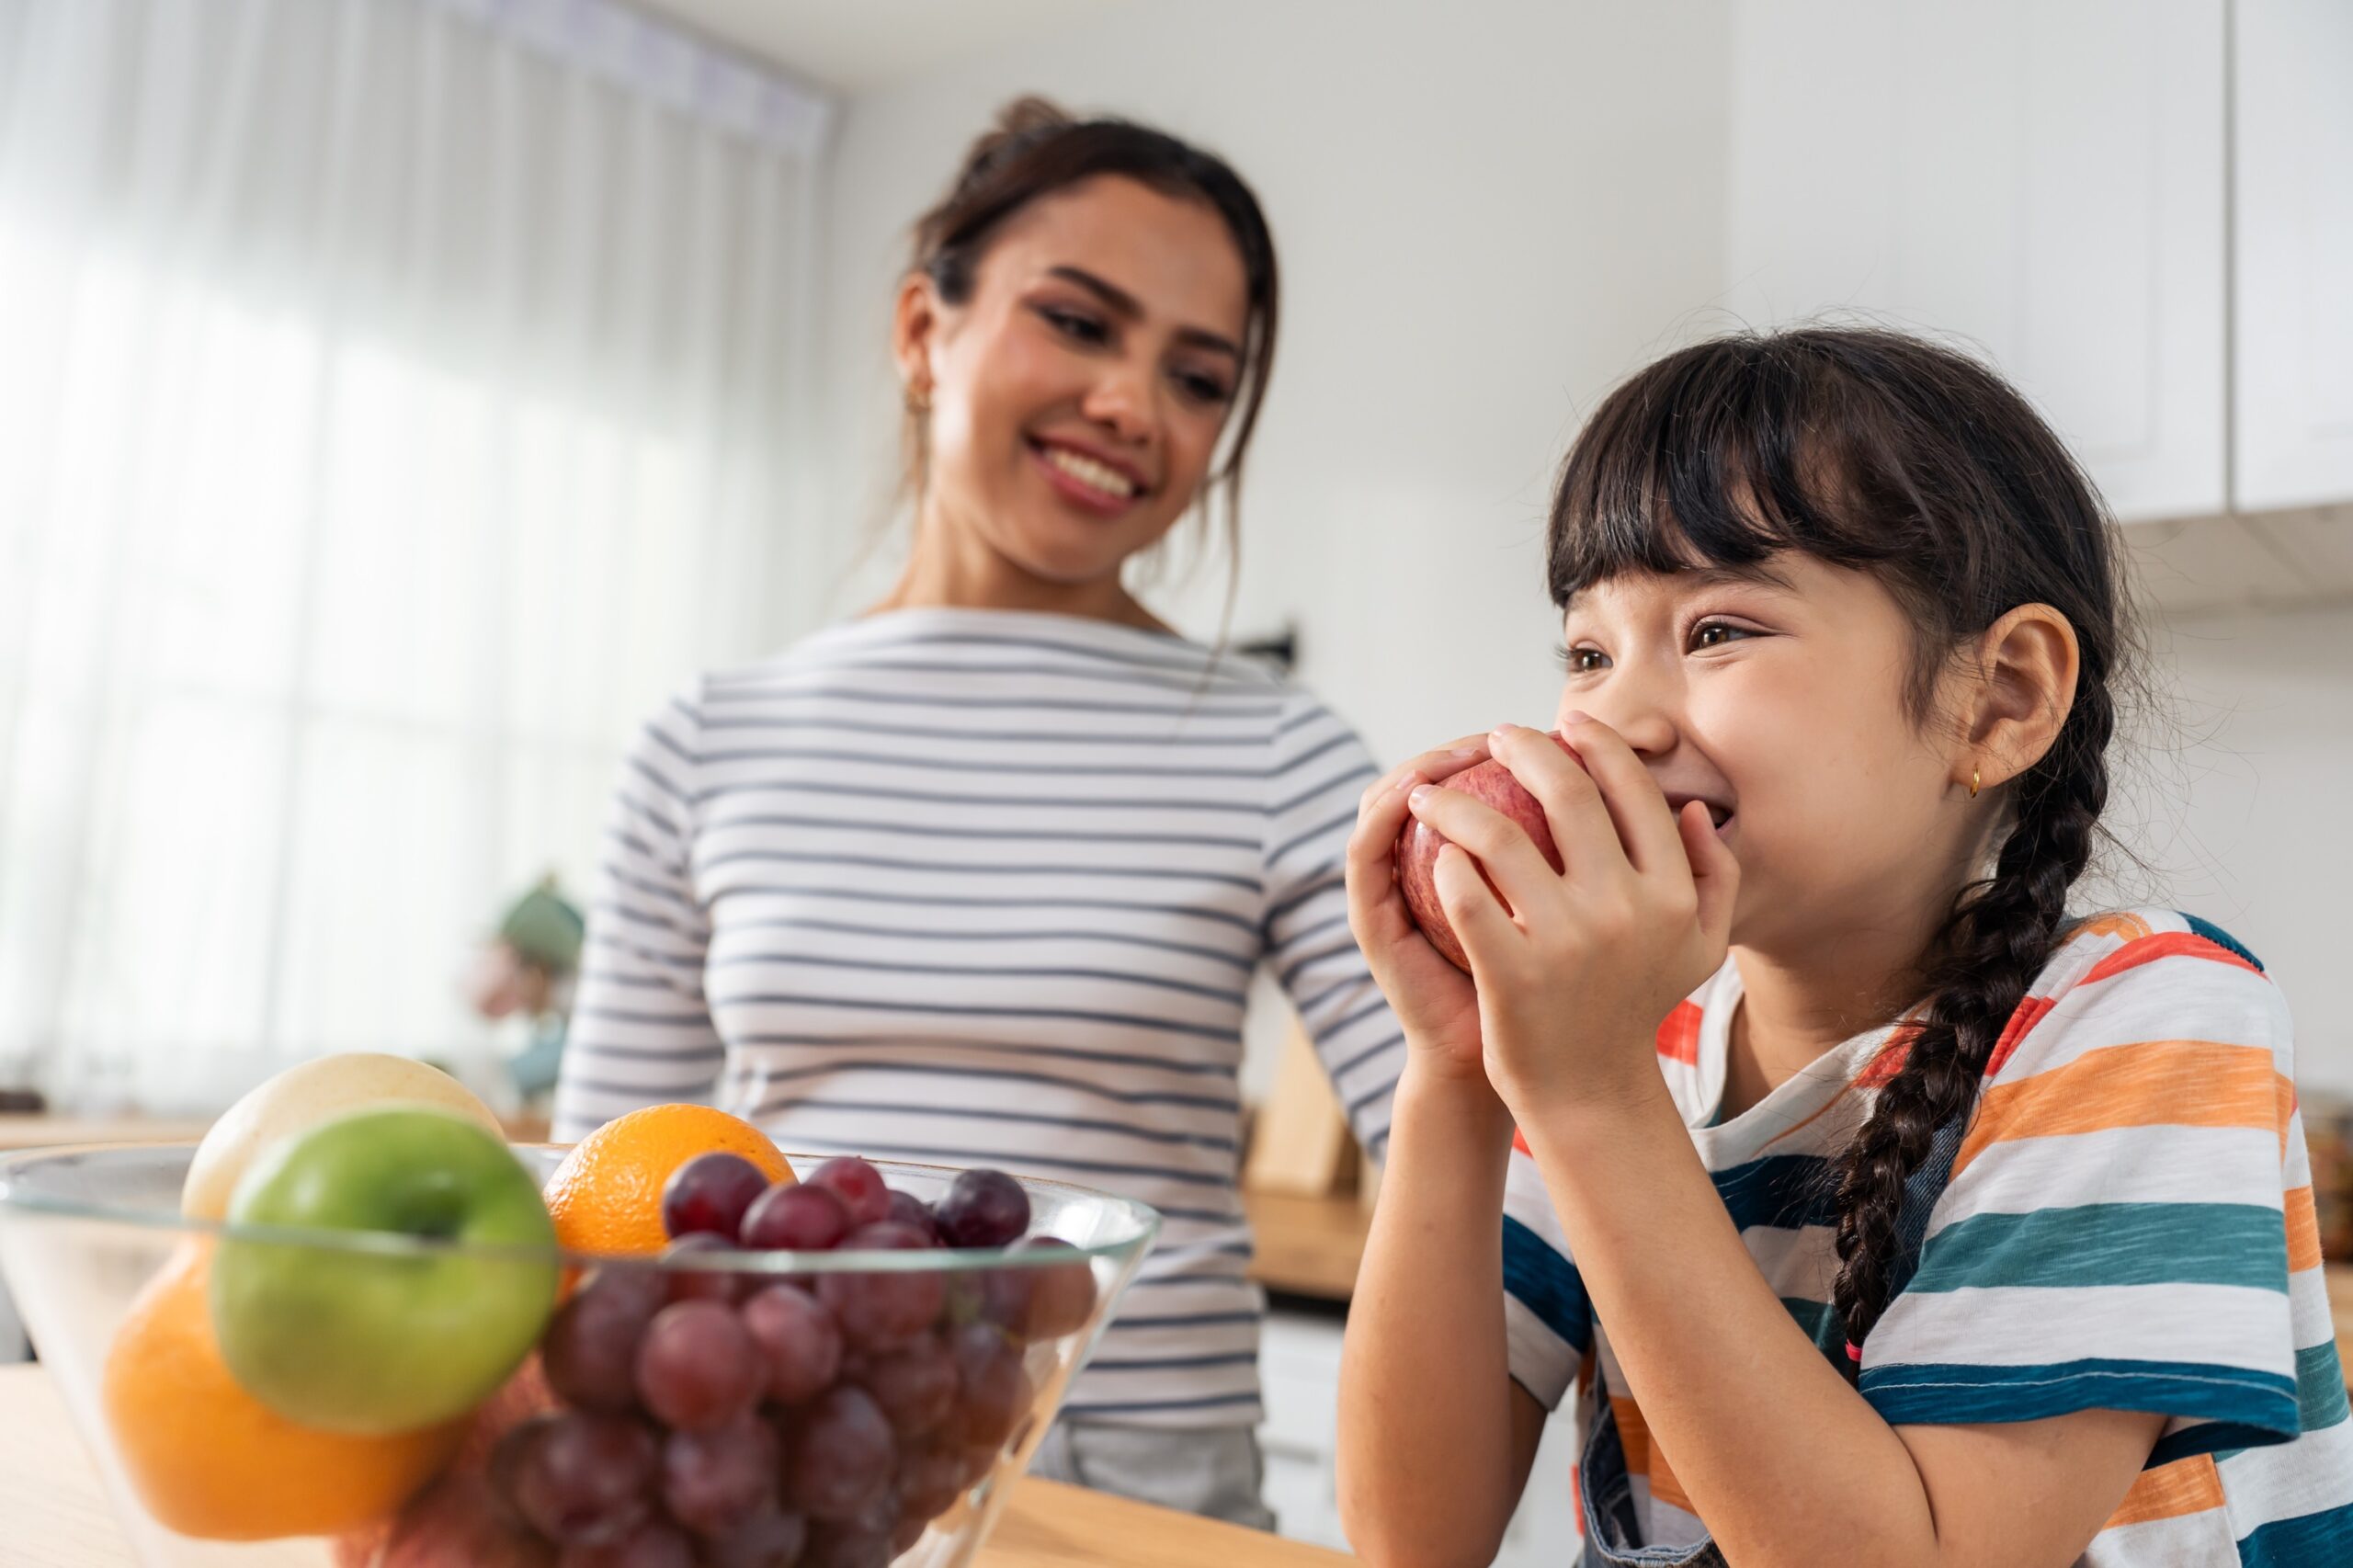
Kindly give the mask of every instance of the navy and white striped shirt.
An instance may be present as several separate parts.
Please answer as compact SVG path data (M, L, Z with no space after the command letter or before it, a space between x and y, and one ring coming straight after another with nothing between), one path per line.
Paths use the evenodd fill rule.
M1002 1168L1107 1188L1152 1204L1166 1218L1161 1240L1065 1406L1074 1415L1177 1427L1256 1424L1260 1294L1245 1276L1251 1245L1237 1196L1243 1014L1251 973L1267 963L1301 1014L1367 1148L1382 1153L1404 1039L1346 926L1342 850L1373 765L1357 736L1310 696L1259 666L1168 634L1054 615L925 608L844 623L754 667L706 677L652 721L628 760L599 881L556 1108L556 1136L569 1140L643 1104L703 1097L756 1121L786 1150Z

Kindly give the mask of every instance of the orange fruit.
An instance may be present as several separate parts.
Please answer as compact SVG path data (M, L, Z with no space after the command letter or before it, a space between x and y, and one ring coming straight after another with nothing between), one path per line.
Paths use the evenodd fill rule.
M743 1155L776 1183L797 1180L790 1165L765 1133L741 1119L702 1105L680 1103L648 1107L611 1120L575 1145L542 1190L560 1245L570 1251L597 1255L648 1255L662 1252L669 1242L662 1220L662 1192L672 1173L691 1159L706 1153L725 1152Z
M184 1535L209 1540L248 1540L344 1531L395 1510L440 1470L466 1434L466 1421L390 1436L353 1436L297 1426L252 1398L233 1380L215 1343L208 1306L209 1240L185 1244L141 1293L114 1337L102 1374L102 1406L125 1472L149 1512L163 1525Z

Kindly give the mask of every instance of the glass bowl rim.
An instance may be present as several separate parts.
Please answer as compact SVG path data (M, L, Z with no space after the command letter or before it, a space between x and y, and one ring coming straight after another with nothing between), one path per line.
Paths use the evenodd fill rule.
M784 1278L832 1273L963 1273L1006 1268L1049 1267L1099 1258L1116 1261L1144 1252L1156 1237L1163 1219L1156 1210L1135 1199L1057 1179L1015 1176L1024 1191L1063 1194L1107 1205L1130 1226L1128 1233L1106 1242L1039 1246L1019 1242L1005 1248L799 1252L718 1248L650 1254L592 1254L564 1248L417 1236L387 1232L246 1224L28 1190L23 1173L51 1161L99 1155L194 1153L196 1142L106 1142L45 1146L0 1153L0 1211L226 1242L292 1246L379 1258L452 1257L587 1270L616 1267ZM870 1161L885 1176L904 1171L951 1179L965 1168L902 1161ZM785 1153L797 1171L835 1156ZM509 1147L551 1152L569 1150L570 1144L530 1142Z

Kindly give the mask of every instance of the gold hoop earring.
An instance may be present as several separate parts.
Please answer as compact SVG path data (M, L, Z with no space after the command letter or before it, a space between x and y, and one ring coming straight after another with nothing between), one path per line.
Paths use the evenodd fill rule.
M1973 767L1971 780L1969 786L1969 797L1973 800L1979 796L1981 789L1982 775L1980 770Z

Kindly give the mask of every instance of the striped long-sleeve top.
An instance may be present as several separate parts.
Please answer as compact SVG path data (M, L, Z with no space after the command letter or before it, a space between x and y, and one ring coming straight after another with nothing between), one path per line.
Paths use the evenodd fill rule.
M1801 1324L1889 1424L2001 1423L2111 1407L2168 1417L2138 1480L2079 1560L2080 1568L2353 1563L2353 1428L2324 1283L2311 1176L2293 1086L2290 1020L2279 994L2245 950L2212 925L2167 911L2099 916L2078 926L2046 965L2000 1037L1911 1271L1852 1363L1829 1298L1837 1267L1830 1170L1904 1049L1901 1028L1878 1028L1836 1048L1739 1116L1717 1121L1741 980L1733 963L1668 1017L1658 1037L1659 1062L1752 1258ZM1635 1404L1586 1293L1535 1163L1522 1143L1511 1155L1503 1248L1512 1375L1549 1405L1581 1382L1584 1423L1614 1422L1631 1484L1610 1528L1658 1547L1705 1540L1705 1526Z
M652 720L627 760L589 921L588 944L557 1097L557 1137L571 1140L624 1111L665 1100L704 1098L756 1121L786 1150L992 1167L1098 1187L1153 1204L1165 1220L1160 1241L1065 1405L1074 1415L1176 1427L1254 1424L1259 1417L1256 1353L1261 1296L1245 1276L1251 1244L1237 1196L1243 1012L1253 971L1267 964L1301 1015L1366 1147L1381 1153L1404 1040L1346 926L1342 850L1372 765L1358 737L1311 696L1260 666L1167 634L1051 615L926 608L835 625L767 663L703 678Z

